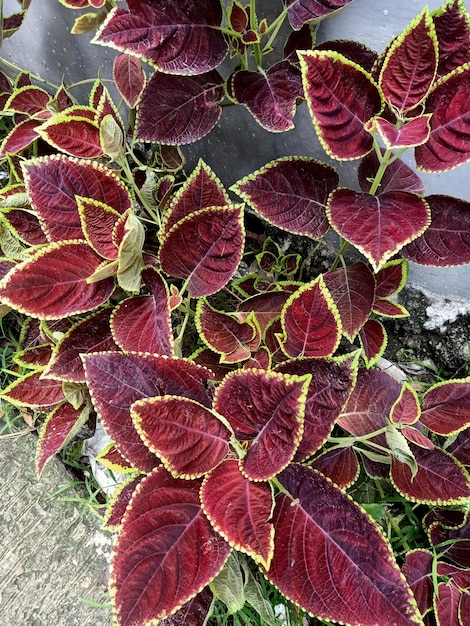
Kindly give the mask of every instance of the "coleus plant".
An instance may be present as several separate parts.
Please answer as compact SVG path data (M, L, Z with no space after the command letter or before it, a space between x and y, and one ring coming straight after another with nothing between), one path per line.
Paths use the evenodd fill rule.
M354 42L328 42L318 47L289 53L287 75L297 74L318 135L328 155L339 160L357 160L360 192L340 187L337 170L314 159L299 156L276 159L230 187L243 203L236 202L202 159L186 180L133 161L124 123L103 84L96 80L87 106L76 105L62 87L53 98L22 74L12 88L5 77L5 108L19 120L1 148L11 167L12 183L0 192L2 307L25 315L21 346L14 359L23 372L0 396L5 400L44 415L37 453L38 473L96 411L113 443L101 461L131 474L106 507L105 526L119 533L112 560L111 593L117 624L204 624L216 596L235 609L254 602L266 621L275 623L267 608L253 599L252 573L255 566L288 599L318 619L356 625L442 623L465 625L470 585L468 556L470 378L435 384L423 394L374 367L385 349L387 337L380 319L408 315L395 298L406 282L408 261L440 266L470 263L470 203L443 195L426 196L419 176L399 158L406 149L413 149L419 170L443 172L469 161L470 27L463 1L450 0L432 14L425 8L380 56ZM146 54L137 43L131 54L151 61L157 68L156 81L165 81L187 38L198 37L206 75L213 72L227 52L218 3L209 3L198 28L172 28L173 43L161 51L158 3L133 1L109 15L97 37L118 47L138 25ZM406 501L432 508L425 521L431 550L410 551L400 566L379 527L348 493L359 480L383 481ZM240 274L247 236L243 218L247 207L277 229L319 240L332 227L343 239L337 260L329 271L300 281L299 258L266 239L249 273ZM137 65L120 57L121 69L140 78L140 88L128 90L130 104L138 106L137 137L166 144L185 142L184 133L170 139L142 134L147 112L157 126L163 114L142 86ZM238 49L250 45L251 12L235 1L228 14L239 26ZM232 93L263 93L263 86L245 68L231 78ZM288 3L284 7L294 29L302 26L319 3ZM171 2L167 16L174 15L195 16L193 3ZM267 70L265 80L293 93L284 74ZM365 258L347 266L343 254L352 244ZM32 143L43 155L17 160ZM203 118L214 105L204 97ZM26 134L15 130L25 122L32 122Z

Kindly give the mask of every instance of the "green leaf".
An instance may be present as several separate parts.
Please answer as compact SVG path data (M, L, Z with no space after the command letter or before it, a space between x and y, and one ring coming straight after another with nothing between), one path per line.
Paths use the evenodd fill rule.
M234 614L242 609L245 603L244 582L239 560L239 554L234 550L218 575L213 580L210 585L213 594L225 604L230 614Z

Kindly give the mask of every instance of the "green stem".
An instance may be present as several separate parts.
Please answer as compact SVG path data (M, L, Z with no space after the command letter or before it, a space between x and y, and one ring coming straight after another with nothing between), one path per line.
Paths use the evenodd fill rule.
M281 28L288 13L288 7L286 6L282 12L272 23L266 30L265 35L271 35L264 47L263 52L270 49L278 33Z
M342 242L338 253L330 269L330 271L332 271L336 269L341 261L344 254L349 246L349 242L341 238L341 242Z
M148 204L142 194L140 189L135 185L133 175L126 157L125 153L122 158L118 160L119 165L123 168L126 178L128 182L132 187L141 204L157 225L160 230L161 227L161 221L160 214L152 209Z
M258 22L256 12L256 0L250 0L250 27L252 31L258 32ZM255 57L256 67L262 67L262 55L260 43L257 42L253 44L253 48Z
M383 177L387 168L390 164L391 160L391 149L386 150L382 156L382 154L374 137L374 145L379 161L379 167L373 181L369 192L371 195L375 195L379 187Z

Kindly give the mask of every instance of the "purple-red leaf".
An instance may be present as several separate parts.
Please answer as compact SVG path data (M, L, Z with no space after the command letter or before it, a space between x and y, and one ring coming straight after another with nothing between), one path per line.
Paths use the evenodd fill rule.
M430 551L418 549L407 553L405 562L402 567L402 571L406 578L409 585L412 590L420 611L423 615L432 607L433 597L432 574L433 555Z
M244 475L253 480L266 480L274 476L292 460L302 436L306 397L310 376L300 377L260 370L243 370L228 374L215 394L214 409L228 420L233 429L238 440L248 442L249 446L246 454L241 461L241 468Z
M392 191L376 196L365 193L360 193L350 189L342 188L333 192L329 199L327 212L331 225L339 234L356 247L368 258L376 271L405 245L423 233L430 223L430 210L425 200L416 194L400 191Z
M236 271L243 252L244 233L242 205L230 205L221 207L210 207L199 210L175 224L166 235L159 252L159 258L162 269L166 274L188 280L188 292L191 297L200 297L210 295L219 291L224 287Z
M199 482L174 478L161 466L143 479L135 492L124 517L118 541L113 551L111 581L116 618L122 626L147 623L166 618L194 597L219 573L230 553L230 546L212 527L201 508L199 500Z
M253 312L262 335L264 335L266 328L270 321L280 316L282 309L290 295L290 291L275 291L271 292L258 294L244 300L240 303L237 309L239 313L243 313L247 315L251 312Z
M201 158L196 167L190 176L178 190L172 198L168 209L168 213L165 217L164 226L166 232L175 224L187 216L200 209L217 206L224 206L230 203L229 198L222 184L208 165L207 166Z
M390 413L390 418L393 423L397 424L408 425L416 423L420 417L421 412L420 408L419 399L416 392L406 381L403 386L399 397L392 407Z
M401 149L420 145L424 143L429 139L430 129L429 121L431 116L428 114L416 117L399 127L399 128L387 120L379 117L373 119L367 124L367 128L370 132L379 134L387 149Z
M53 243L37 252L31 259L17 265L0 284L0 296L3 301L14 309L40 319L56 319L93 310L107 301L114 289L114 281L110 278L91 284L86 282L103 261L83 240Z
M98 163L75 159L64 155L55 155L27 161L22 165L27 189L33 207L43 224L47 235L50 241L59 241L65 239L84 238L77 206L77 197L92 198L109 206L122 215L131 205L131 199L125 186L111 170Z
M40 225L38 218L28 210L16 209L12 209L3 211L3 217L8 223L11 228L17 233L19 238L30 246L35 246L47 243L47 239Z
M117 245L113 240L113 230L121 217L120 213L115 210L106 204L90 198L84 198L76 197L77 204L83 232L90 246L102 257L106 259L113 260L118 259L119 250Z
M196 401L205 406L210 406L210 401L203 383L210 377L210 371L191 363L162 356L114 353L108 352L85 355L84 360L86 377L94 405L109 435L115 442L120 452L141 471L148 472L159 463L158 458L144 445L131 420L130 407L135 401L145 398L167 395L179 395Z
M299 69L287 61L283 61L268 69L265 73L243 70L238 71L231 77L229 87L231 97L237 102L246 106L258 123L267 130L273 132L281 132L289 130L294 127L293 119L296 111L296 100L303 97L301 76Z
M336 359L305 358L290 360L276 366L276 371L286 374L301 376L308 374L312 376L308 389L305 409L303 438L296 453L296 460L303 461L314 453L325 443L353 388L357 372L357 364L355 356L349 356Z
M112 11L94 39L94 43L110 46L124 52L128 52L149 62L157 69L168 74L201 74L217 67L223 60L227 52L227 44L223 34L219 28L222 20L222 9L218 0L199 0L173 1L163 4L141 0L128 0L129 11L120 8Z
M282 348L288 356L323 357L331 356L335 351L339 343L341 334L341 322L338 310L326 286L322 276L304 285L290 296L282 312L281 320L283 332Z
M103 527L107 530L113 531L119 529L121 525L122 519L133 494L136 488L144 477L144 475L140 474L139 475L132 477L125 482L120 483L113 492L107 504L104 516L104 520ZM100 463L102 457L99 457Z
M48 105L51 99L50 95L43 89L39 87L31 85L26 86L16 89L7 101L5 105L5 110L27 115L29 117L41 120L49 118L52 115L48 109Z
M457 462L453 457L441 449L435 448L431 450L422 448L410 443L410 447L418 465L418 470L414 478L408 465L392 457L391 479L397 490L410 501L439 505L450 505L468 501L470 497L470 478L468 474Z
M376 275L376 298L386 298L394 295L398 293L402 290L406 283L408 275L408 263L403 259L395 259L385 264Z
M431 128L429 140L424 144L415 148L415 157L418 168L424 171L441 172L450 170L470 160L470 117L468 113L468 104L470 97L470 62L462 67L455 70L446 76L437 83L426 100L424 113L432 115L430 122Z
M221 462L227 454L231 433L215 413L204 406L188 398L167 395L158 397L143 399L134 403L131 408L131 417L138 432L149 449L160 457L165 466L173 475L188 479L201 477Z
M137 124L137 137L142 140L156 142L169 145L179 145L194 142L208 134L219 120L222 111L220 103L224 95L222 79L215 70L209 73L196 76L176 76L155 72L144 90L138 105Z
M56 405L64 400L64 395L61 381L58 381L41 377L42 371L34 371L16 379L2 391L1 396L3 399L16 406L25 406L30 408L39 409Z
M310 51L299 54L300 58L305 95L320 140L329 156L342 160L349 160L362 157L371 151L373 144L372 135L363 127L369 120L380 113L383 107L382 94L370 75L362 68L336 52L330 51Z
M142 273L142 277L151 294L131 297L121 302L113 313L111 324L113 336L117 344L125 351L147 352L169 356L173 354L173 341L170 315L168 287L159 273L153 267L148 267Z
M347 267L325 273L324 278L325 283L337 307L341 320L343 334L352 342L369 317L374 302L375 290L375 279L368 267L362 261Z
M273 551L274 528L270 522L273 505L273 497L270 484L248 480L240 471L237 460L226 459L205 478L201 490L201 500L203 508L213 526L235 549L246 553L268 569L271 560Z
M441 267L462 265L470 262L470 202L444 195L432 195L426 198L431 210L431 224L422 235L406 246L401 252L409 259L423 265L428 265Z
M455 434L466 428L470 425L470 378L462 380L455 380L439 383L433 386L425 393L422 403L422 412L420 420L429 430L441 435L448 435Z
M193 598L187 602L175 613L164 619L159 621L159 626L183 626L203 624L211 611L212 613L213 599L213 594L208 585L204 589Z
M51 361L45 372L46 376L59 380L80 383L85 382L85 375L82 361L80 355L92 352L118 350L118 347L114 341L110 329L110 317L113 309L108 308L89 316L73 325L63 336L54 348Z
M339 176L333 168L314 159L305 157L284 157L271 162L233 185L231 189L241 197L268 222L291 233L319 238L325 235L329 227L326 215L326 205L329 194L338 186Z
M39 138L39 134L37 130L41 123L35 119L27 119L15 125L12 131L6 136L1 145L0 150L0 158L4 158L9 154L17 154L30 145L34 141Z
M360 470L358 459L352 447L347 447L328 450L308 463L310 468L317 470L330 479L340 488L345 489L351 486L357 480Z
M37 131L44 140L55 148L72 156L82 158L90 158L101 157L103 153L100 141L100 132L98 124L91 120L77 115L69 115L64 112L56 115L42 125Z
M120 94L131 109L135 107L144 88L146 79L141 60L130 54L123 53L116 56L113 66L113 77Z
M447 74L458 67L470 61L470 29L468 21L468 15L465 4L462 0L453 0L445 3L438 9L432 13L432 15L439 45L439 56L438 75L442 76Z
M382 178L379 187L377 191L377 195L394 190L406 191L422 195L424 194L424 186L421 180L413 170L400 159L395 159L391 164L387 166L385 173ZM358 179L361 190L368 193L371 187L371 182L376 177L379 166L379 161L376 153L374 150L364 158L358 168Z
M417 106L426 96L433 83L437 69L438 51L438 45L434 25L429 11L426 7L392 43L388 50L380 73L379 84L388 103L399 112L405 112Z
M277 477L289 495L282 493L278 496L274 513L275 547L270 569L265 574L285 596L318 618L360 626L376 626L379 615L382 623L406 626L419 623L420 619L408 585L404 582L389 545L370 519L346 494L316 471L299 465L291 465Z
M383 355L387 344L387 335L383 324L377 320L371 319L373 320L368 320L360 331L359 336L363 351L363 355L367 366L369 367L376 363L379 358Z
M304 23L312 21L316 22L334 13L338 12L353 0L287 0L286 4L288 8L288 17L291 27L295 30L299 30Z

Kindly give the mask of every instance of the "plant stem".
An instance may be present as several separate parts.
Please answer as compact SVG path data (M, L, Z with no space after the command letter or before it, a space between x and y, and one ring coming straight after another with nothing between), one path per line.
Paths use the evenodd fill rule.
M256 12L256 0L250 0L250 29L256 32L258 31L258 22ZM256 66L258 68L262 67L262 56L261 47L259 42L254 42L253 46L255 58Z
M341 243L339 251L330 269L330 271L332 271L336 269L341 261L342 258L346 251L349 246L349 242L341 238Z
M161 227L161 221L160 214L152 209L148 204L142 194L140 189L135 185L133 175L126 157L125 153L118 162L123 169L127 180L134 190L136 195L144 208L152 218L157 225L160 230Z
M288 8L286 5L284 9L280 14L272 23L266 30L265 35L270 34L270 37L264 47L263 52L266 52L272 45L280 29L281 28L288 13Z
M387 168L390 163L391 155L391 149L386 150L382 156L382 154L374 137L374 145L379 161L379 167L373 181L369 192L371 195L375 195L379 187L383 177Z

